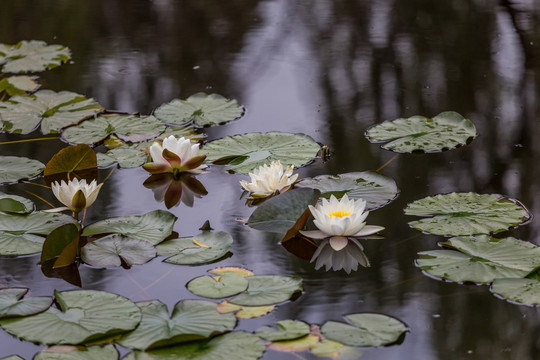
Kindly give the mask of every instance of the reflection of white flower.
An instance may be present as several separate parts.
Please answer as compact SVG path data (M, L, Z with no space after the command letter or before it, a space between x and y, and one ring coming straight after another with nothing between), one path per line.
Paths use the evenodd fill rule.
M367 225L364 221L370 212L364 211L367 203L362 199L355 200L351 199L350 200L346 194L338 201L333 194L330 198L330 200L322 199L322 203L317 204L315 207L310 205L309 208L314 218L314 223L319 230L309 231L299 231L306 236L315 239L322 239L330 237L329 243L334 250L342 250L348 243L347 237L356 237L372 235L384 229L384 227L372 225Z
M163 143L155 142L150 146L150 154L153 161L143 165L144 169L153 174L171 172L175 174L186 172L194 174L202 173L206 165L202 164L206 156L198 154L199 150L199 144L183 137L177 138L172 135L163 140Z
M251 183L241 179L240 183L243 188L251 193L251 197L256 198L260 198L269 196L273 194L277 191L287 190L296 180L299 174L292 175L294 166L291 166L284 170L283 166L278 159L278 161L273 161L269 166L265 164L252 172L249 173Z
M89 184L87 184L85 179L79 180L75 178L67 183L63 179L61 183L55 182L52 183L52 190L57 199L63 203L69 209L73 211L78 212L85 208L86 208L93 204L96 199L100 189L104 183L98 185L95 179Z
M318 269L325 265L326 270L332 269L335 271L342 269L349 273L357 270L359 264L365 267L369 267L370 265L368 260L363 251L362 245L355 239L346 239L347 242L341 250L335 250L330 243L331 240L327 239L323 240L312 257L311 262L315 262L315 268Z

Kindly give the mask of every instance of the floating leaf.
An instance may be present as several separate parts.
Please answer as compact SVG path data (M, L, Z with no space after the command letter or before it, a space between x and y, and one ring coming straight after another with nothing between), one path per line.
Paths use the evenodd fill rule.
M28 291L28 289L20 288L7 288L5 289L0 289L0 318L4 318L18 316L28 316L42 312L48 309L52 302L51 297L35 297L23 298Z
M281 341L273 342L267 346L268 348L275 351L288 352L301 352L309 350L312 347L319 342L319 337L315 335L310 334L300 338L292 340Z
M71 53L68 47L60 45L48 45L42 41L34 40L28 41L24 40L14 45L0 44L0 64L5 63L1 72L10 73L39 72L57 67L71 58Z
M223 313L235 312L235 316L240 319L248 319L261 317L275 310L275 305L263 306L254 307L250 306L241 306L232 304L227 301L223 301L217 305L218 312Z
M116 134L119 138L126 137L141 136L143 139L152 138L160 134L165 130L165 126L161 123L153 116L142 117L137 115L129 115L122 114L118 115L103 115L96 118L87 120L75 126L70 127L64 130L62 134L62 138L71 143L80 144L94 144L105 139L112 134Z
M51 158L47 164L44 173L45 180L49 185L56 181L59 183L63 180L67 182L74 178L79 178L86 179L88 183L97 178L97 159L94 151L89 145L74 145L62 149Z
M109 335L131 330L140 322L141 316L139 308L128 299L121 296L101 291L87 290L76 290L78 291L55 292L55 296L60 308L50 308L46 311L39 314L21 318L5 319L0 320L0 326L9 333L27 341L45 344L78 344L87 343Z
M524 277L540 266L540 248L533 244L510 237L501 239L493 238L483 235L472 237L454 237L441 244L454 248L460 251L448 250L437 250L420 252L417 263L420 268L433 276L458 282L469 281L477 283L489 283L498 278L517 278Z
M310 349L313 354L318 357L326 357L330 358L334 360L354 360L358 359L362 355L362 351L356 348L346 346L338 342L333 341L325 339L326 340L321 341L316 344Z
M15 195L11 195L0 192L0 212L23 214L32 212L34 209L34 203L30 200L26 198L19 196Z
M16 355L12 355L4 358L1 358L0 360L24 360L24 359Z
M24 157L10 156L0 156L0 183L7 183L16 182L22 179L31 178L40 174L46 166L39 161Z
M234 274L245 277L248 276L252 276L255 274L251 271L243 268L237 267L217 267L217 268L210 270L207 271L211 273L217 275Z
M290 299L294 293L302 291L302 280L296 277L274 276L253 276L247 278L248 282L248 289L242 293L229 300L230 303L245 306L260 306L277 304Z
M243 107L238 104L236 100L232 99L227 99L220 95L216 94L196 93L185 100L175 99L168 103L161 105L155 110L154 115L163 122L173 124L183 124L192 120L198 126L207 126L221 124L234 120L242 116L244 112Z
M111 165L118 162L118 166L122 168L134 168L143 165L147 161L148 155L141 151L135 148L127 147L120 147L110 150L105 153L98 153L97 155L98 167L106 167Z
M142 350L164 346L168 346L183 342L204 339L234 329L237 319L231 314L220 314L216 309L216 304L208 301L198 300L183 300L177 303L170 317L167 306L156 300L137 303L142 313L142 319L137 329L123 336L118 342L122 346L134 349Z
M306 188L288 191L275 197L269 199L259 206L252 214L248 220L248 225L253 228L259 230L272 232L285 233L294 226L296 222L310 205L314 205L319 197L320 193L318 190Z
M347 345L352 346L373 347L389 345L396 342L408 329L406 325L397 319L386 315L369 313L361 313L346 315L345 318L350 324L332 321L326 322L321 328L322 334L328 339Z
M0 92L6 92L10 96L19 95L23 95L27 93L35 91L39 88L39 84L35 82L33 77L27 76L13 76L0 80Z
M241 276L230 273L217 277L205 276L198 277L190 281L187 285L189 291L198 296L215 299L227 297L235 295L247 289L248 285L246 278Z
M504 231L513 226L517 226L530 218L528 211L511 199L505 198L499 195L470 193L451 193L427 197L410 203L405 210L405 215L429 216L435 217L409 222L409 225L420 231L432 234L453 236L466 235L486 234Z
M415 116L408 118L401 118L376 125L366 131L366 137L372 142L387 142L382 148L402 153L421 152L430 153L448 150L464 145L472 141L477 135L476 129L473 123L456 112L450 111L444 112L432 118L428 118L421 116Z
M382 207L390 202L397 197L399 191L394 180L386 176L370 171L356 172L333 175L321 175L314 178L310 178L304 179L294 186L302 188L304 187L317 189L322 193L320 197L329 197L333 195L340 199L345 193L351 199L362 199L366 201L366 210L373 210Z
M47 235L56 228L64 224L77 223L73 217L62 214L54 213L39 212L33 212L27 215L12 215L0 213L0 255L23 255L41 252L45 238L40 235Z
M163 260L166 262L181 265L191 265L202 264L212 262L221 258L227 254L233 241L232 237L227 233L222 231L214 232L209 232L205 231L200 234L193 237L178 238L169 240L162 243L157 246L157 255L175 255Z
M42 134L56 133L66 126L76 123L82 119L96 114L102 111L103 107L97 103L94 99L88 99L82 95L67 91L55 92L51 90L39 90L35 94L27 96L14 96L5 102L0 102L0 123L1 131L12 133L31 133L41 121L41 130Z
M129 267L133 265L140 265L145 263L152 259L156 256L156 250L154 246L147 241L121 236L122 235L113 234L88 243L81 250L81 256L84 262L90 265L98 267L118 267L122 265Z
M279 160L285 166L293 165L297 167L304 165L316 157L320 147L312 138L304 134L296 134L276 132L263 133L252 133L241 135L229 136L209 142L201 149L201 153L207 156L206 161L223 164L228 163L226 169L241 173L247 173L252 171L265 164L269 164L273 161Z
M308 324L304 322L300 321L292 320L283 320L277 322L277 329L273 328L269 326L264 326L256 330L254 334L266 340L271 342L278 341L291 340L299 338L309 334L310 332L310 328Z
M224 360L224 355L230 355L236 360L257 360L262 356L265 350L265 346L258 337L243 331L237 331L215 337L209 340L195 341L170 347L162 348L146 352L137 351L126 356L123 360L220 360Z
M59 345L50 347L38 353L32 360L117 360L119 356L118 352L112 344L103 346L96 346L81 348L73 346Z
M490 290L493 293L512 302L522 304L540 306L540 282L535 279L511 278L506 278L504 279L495 279L492 284Z
M97 222L87 226L84 229L82 235L87 236L102 234L108 234L112 233L124 235L125 236L147 241L154 245L160 243L172 233L174 224L177 219L173 214L167 211L159 210L155 210L141 216L130 216L113 218Z

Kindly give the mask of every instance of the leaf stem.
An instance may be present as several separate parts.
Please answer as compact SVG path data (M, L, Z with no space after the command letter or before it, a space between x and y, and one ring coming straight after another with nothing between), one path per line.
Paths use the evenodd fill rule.
M388 165L395 159L396 159L399 154L394 155L390 160L389 160L377 169L376 168L375 172L379 172L380 171Z
M39 138L29 139L10 141L4 142L0 142L0 145L13 144L18 143L31 142L36 141L53 140L57 140L60 138L58 137L48 137L46 138Z
M25 190L25 192L32 195L41 200L50 206L51 208L55 208L56 207L49 202L36 194L31 192L27 190Z

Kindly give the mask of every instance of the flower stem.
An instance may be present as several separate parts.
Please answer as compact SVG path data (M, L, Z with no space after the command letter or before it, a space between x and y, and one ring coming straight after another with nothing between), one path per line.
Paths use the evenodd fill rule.
M390 160L389 160L377 169L376 168L375 172L379 172L380 171L388 165L394 160L396 159L399 154L394 155Z
M10 141L4 142L0 142L0 145L13 144L18 143L31 142L36 141L53 140L57 140L60 138L58 137L48 137L46 138L39 138L29 139Z

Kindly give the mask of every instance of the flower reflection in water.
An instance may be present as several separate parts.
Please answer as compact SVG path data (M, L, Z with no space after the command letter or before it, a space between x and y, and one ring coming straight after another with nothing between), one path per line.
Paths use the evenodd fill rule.
M331 239L327 239L323 240L311 258L311 262L315 262L315 268L320 269L323 265L327 271L331 269L335 271L343 269L349 274L352 271L356 271L358 268L358 264L364 267L370 267L369 261L363 251L363 247L358 240L351 238L347 238L347 244L339 250L335 250L330 243Z
M171 173L163 173L161 174L155 174L146 179L143 185L153 191L155 200L159 202L164 202L168 209L179 205L180 201L189 207L192 207L194 202L194 198L200 198L208 194L207 190L202 183L193 176L187 173L184 173L179 176L175 176Z

